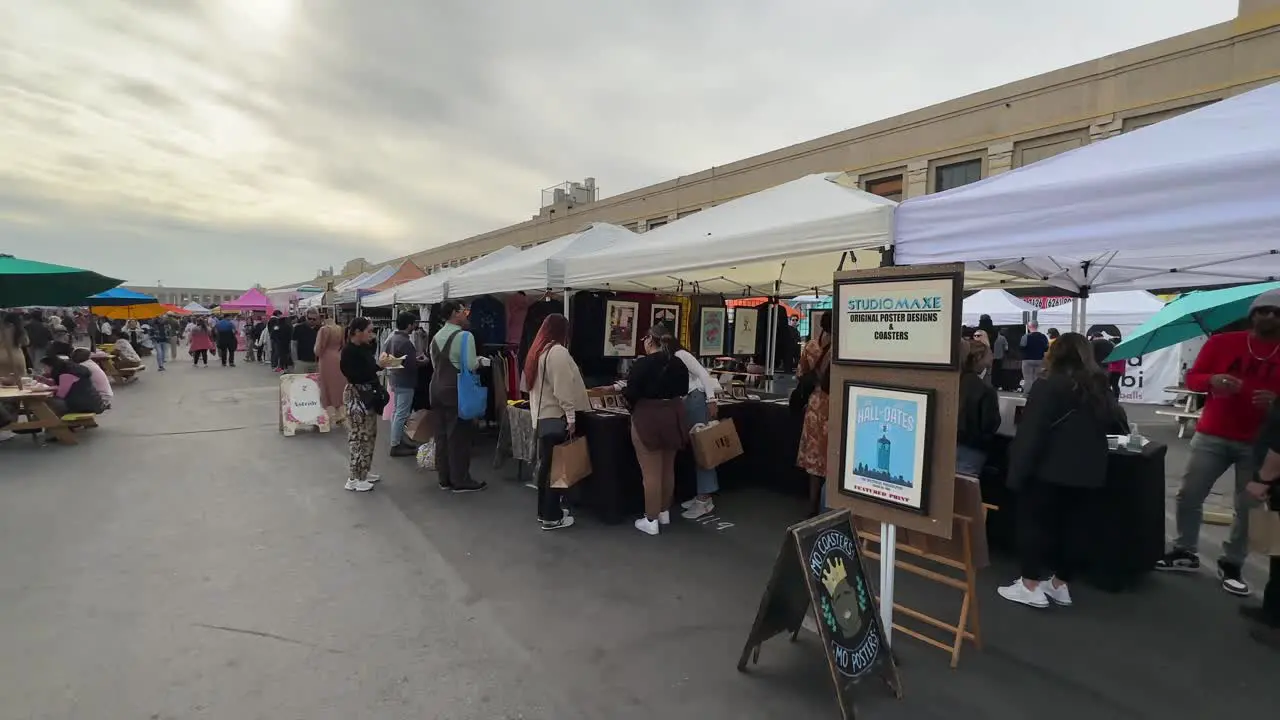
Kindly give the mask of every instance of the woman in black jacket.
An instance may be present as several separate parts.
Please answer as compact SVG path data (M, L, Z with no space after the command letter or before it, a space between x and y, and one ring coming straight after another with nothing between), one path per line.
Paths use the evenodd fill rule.
M1005 599L1041 609L1052 603L1067 606L1072 602L1068 586L1077 568L1087 530L1086 515L1091 495L1105 485L1108 457L1108 433L1127 433L1127 417L1109 393L1107 376L1096 363L1090 343L1079 333L1067 333L1057 338L1046 357L1044 378L1032 386L1010 453L1009 486L1018 493L1016 542L1023 577L998 591Z
M959 386L959 405L956 459L956 472L967 475L979 476L985 464L990 445L1000 427L1001 420L997 392L980 375L981 364L991 355L988 347L979 341L961 340L961 374Z
M664 324L657 324L643 339L644 355L632 364L623 393L631 409L633 445L641 468L645 502L645 516L635 521L635 528L650 535L658 535L660 526L670 523L670 507L674 496L676 454L687 441L688 425L682 399L688 391L689 377L687 366L675 355L676 341Z

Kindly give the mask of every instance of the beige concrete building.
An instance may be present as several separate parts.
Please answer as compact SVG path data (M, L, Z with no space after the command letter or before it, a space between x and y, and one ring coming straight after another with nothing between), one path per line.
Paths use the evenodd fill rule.
M407 256L428 271L462 264L504 246L528 247L575 231L591 221L610 222L643 232L711 206L813 173L846 170L868 191L899 200L955 187L1150 124L1280 79L1280 0L1241 0L1238 17L1234 20L845 131L583 205L562 194L530 220Z
M127 289L154 296L162 303L172 304L181 307L193 301L210 308L228 300L233 300L241 296L246 290L217 289L203 288L183 288L163 286L148 286L126 285Z

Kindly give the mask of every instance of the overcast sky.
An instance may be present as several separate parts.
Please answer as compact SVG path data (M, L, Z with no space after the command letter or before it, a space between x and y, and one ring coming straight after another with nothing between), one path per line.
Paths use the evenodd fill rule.
M525 220L539 209L541 188L593 175L607 196L1229 19L1238 0L1077 0L1067 3L1018 0L484 0L5 0L0 3L0 252L87 267L137 283L230 288L308 280L318 268L362 256L374 262Z

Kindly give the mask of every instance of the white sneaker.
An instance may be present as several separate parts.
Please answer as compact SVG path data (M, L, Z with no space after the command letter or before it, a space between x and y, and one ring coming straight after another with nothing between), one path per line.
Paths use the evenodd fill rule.
M555 522L541 521L541 530L548 531L571 527L575 523L573 516L566 513L560 520Z
M366 481L370 483L377 483L381 478L380 474L368 473L366 475Z
M1029 589L1023 582L1021 577L1012 584L998 588L999 595L1007 600L1036 608L1045 608L1049 606L1049 602L1044 591L1045 582L1041 582L1034 590Z
M1047 599L1060 606L1072 606L1072 600L1067 583L1055 587L1053 583L1056 578L1049 578L1051 579L1040 584L1040 589L1042 589Z
M362 492L366 492L372 490L374 487L373 483L366 481L359 481L352 479L350 479L346 482L345 489L349 491Z
M670 511L661 511L659 514L658 521L660 525L669 525L671 521L670 518Z
M649 535L656 536L659 534L659 522L656 520L649 520L645 517L641 517L635 521L634 526L639 530Z
M685 501L680 504L682 509L687 510L691 508L697 500L696 496L696 498Z
M9 431L0 431L0 442L11 440L16 437L16 433Z
M710 499L704 501L696 500L690 501L682 515L683 518L690 520L695 520L704 516L710 514L714 511L714 500Z

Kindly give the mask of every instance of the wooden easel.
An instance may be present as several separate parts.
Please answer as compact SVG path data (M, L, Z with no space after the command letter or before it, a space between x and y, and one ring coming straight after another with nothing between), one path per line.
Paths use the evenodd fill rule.
M957 668L964 641L969 641L978 649L982 648L981 631L976 583L978 569L986 563L985 541L979 558L975 554L974 524L978 522L978 531L984 533L986 511L995 507L981 503L981 493L976 479L957 475L953 533L950 541L899 528L896 545L899 552L894 567L961 592L961 601L958 619L951 623L895 601L893 607L895 613L942 631L950 642L944 642L895 621L893 629L931 646L951 653L950 668ZM868 549L871 543L880 543L879 523L860 522L858 533L864 557L880 562L881 554ZM917 558L958 573L941 572L912 561Z

